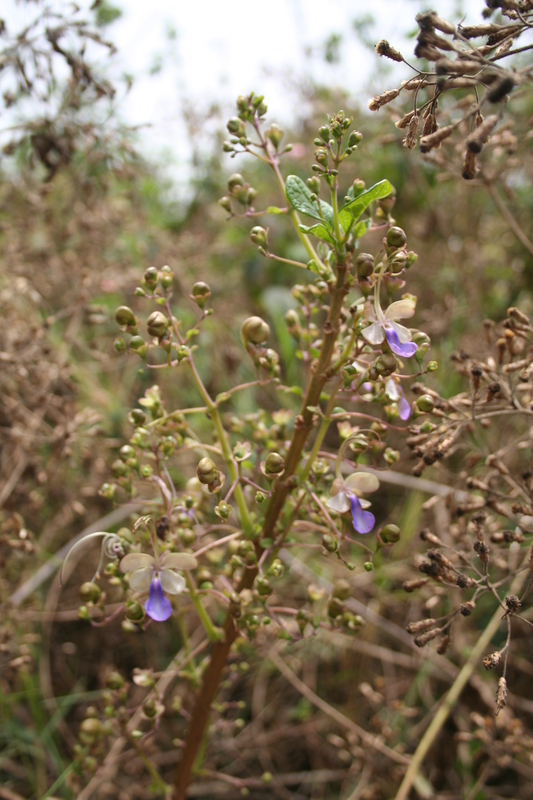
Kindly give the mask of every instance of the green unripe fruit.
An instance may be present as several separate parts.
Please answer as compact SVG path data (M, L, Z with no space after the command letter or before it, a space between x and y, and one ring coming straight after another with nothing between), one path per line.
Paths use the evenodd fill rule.
M119 452L120 457L124 462L135 457L136 453L134 449L131 445L123 445Z
M338 541L336 537L331 534L326 533L322 537L322 544L326 551L332 553L337 551L338 547Z
M373 566L372 562L365 562L363 566L364 566L365 571L370 572L373 570Z
M92 582L84 582L79 589L79 594L81 599L85 604L90 602L94 603L98 601L101 596L102 592L99 586Z
M228 179L228 188L231 193L236 187L243 187L245 182L242 176L238 173L233 173Z
M147 318L147 329L150 336L161 338L166 332L169 326L169 321L165 314L159 311L155 311Z
M260 226L256 226L250 230L250 238L253 243L261 247L266 248L267 244L267 233L265 229Z
M276 475L280 473L284 470L284 460L282 456L277 453L270 453L267 457L265 463L265 471L267 475Z
M152 288L156 286L158 281L158 271L155 267L151 266L145 270L143 278L145 283Z
M434 408L434 402L433 398L429 395L425 394L418 398L415 404L418 410L424 413L431 413Z
M133 311L129 307L125 306L121 306L115 310L115 319L118 324L122 327L132 327L136 326L137 320Z
M92 718L87 719L83 720L80 726L80 732L83 736L92 741L99 737L102 731L102 723L98 719Z
M436 371L438 368L438 363L435 361L430 361L427 366L427 371L430 372Z
M104 498L109 500L113 500L115 496L116 488L115 484L104 483L101 487L99 494Z
M209 485L218 479L218 470L215 464L211 458L205 457L200 460L197 467L197 477L200 482L205 485Z
M106 682L107 688L111 690L119 690L125 686L125 681L123 677L120 673L116 671L107 676Z
M130 470L126 464L122 460L118 459L113 462L111 466L111 471L114 478L128 477Z
M329 603L327 609L328 616L333 619L334 619L342 615L344 611L344 604L337 598L332 598Z
M144 339L138 335L134 335L129 342L129 349L136 351L140 351L141 349L146 347L146 343Z
M227 502L221 501L215 508L215 513L223 519L228 519L231 514L232 508Z
M407 239L405 232L400 227L392 226L387 233L386 242L389 247L399 248L403 247L406 243Z
M271 585L267 578L259 577L256 580L256 588L259 595L263 597L267 597L271 594L273 590Z
M340 579L335 582L332 594L334 598L341 600L345 600L352 595L352 591L349 582L343 579Z
M382 528L379 534L382 541L387 544L393 544L399 541L401 534L400 528L396 525L392 524L388 524Z
M180 532L180 539L184 546L191 546L196 540L196 535L194 531L190 529L185 529Z
M125 614L127 619L136 622L141 621L144 617L144 610L138 602L134 601L129 601L127 605Z
M125 350L126 346L125 341L121 338L117 338L114 342L114 348L117 353L123 352Z
M153 698L149 698L144 702L143 707L143 711L145 715L149 718L154 718L157 714L158 709L157 708L157 703Z
M393 353L382 353L375 362L374 366L378 374L382 377L387 377L396 371L398 367L397 359Z
M257 316L253 316L246 319L241 326L241 335L245 343L250 343L258 345L266 342L270 335L270 327L264 320Z
M153 473L153 467L149 465L145 464L141 466L140 471L141 477L145 478L149 478Z
M209 285L203 281L199 281L194 284L192 288L192 294L195 298L204 297L208 297L211 293Z
M366 253L361 253L357 258L355 263L358 277L362 278L366 278L372 275L374 271L375 261L374 257L370 254Z

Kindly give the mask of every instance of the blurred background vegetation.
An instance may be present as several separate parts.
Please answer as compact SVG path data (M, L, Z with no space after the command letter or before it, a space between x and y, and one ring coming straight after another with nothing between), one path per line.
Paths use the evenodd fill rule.
M89 30L92 46L110 49L93 37L113 38L114 8L97 2L86 29L75 28L79 48L61 52L69 11L53 22L63 32L55 41L39 28L31 47L43 46L41 84L21 69L23 44L7 18L2 65L18 77L4 91L5 106L12 109L41 90L55 97L53 117L36 114L6 133L0 171L0 434L0 599L3 609L0 633L0 799L75 797L107 752L103 742L86 758L75 758L79 727L89 705L106 704L106 678L116 669L130 679L133 667L164 668L177 648L180 634L172 625L154 626L141 636L123 631L118 620L102 629L77 620L78 586L95 572L96 551L78 564L75 578L61 591L53 570L41 579L39 569L83 530L115 529L128 519L128 509L116 511L98 494L119 449L131 434L127 413L154 380L134 357L115 353L114 309L122 303L144 310L134 291L147 266L170 264L176 275L175 304L183 318L192 318L188 296L192 283L200 279L210 284L216 314L205 327L202 374L214 394L253 375L239 344L239 322L257 312L272 322L289 381L299 370L283 321L293 283L302 277L294 269L261 257L249 240L250 220L227 220L217 201L225 192L228 172L238 169L258 191L257 208L280 203L271 178L256 162L229 163L220 156L225 124L216 102L203 113L190 107L182 119L192 153L187 191L175 192L164 164L143 159L139 136L123 124L114 88L96 71L86 71L80 48ZM533 250L515 235L519 226L527 240L532 211L531 98L524 95L513 107L516 135L492 155L509 163L497 186L500 208L482 182L463 182L451 144L448 163L425 162L416 151L406 152L391 121L403 113L399 105L372 116L340 87L306 81L294 88L301 98L286 135L295 145L285 169L307 178L316 128L341 107L354 116L365 137L352 173L370 185L386 177L397 189L394 215L420 258L408 289L418 296L419 326L431 336L433 356L441 365L429 383L445 397L462 386L449 358L455 351L484 352L484 319L500 321L511 304L532 312ZM295 649L293 668L303 665L306 684L367 731L411 748L483 624L483 607L461 628L445 658L413 650L403 625L431 608L431 596L411 597L400 586L410 576L420 528L433 521L424 493L388 486L382 497L382 516L402 525L402 541L370 576L359 568L353 580L358 601L375 615L358 638L334 643L312 641ZM359 737L323 714L276 670L264 664L260 647L248 653L249 672L234 671L224 690L224 702L247 702L216 722L205 771L190 797L250 797L389 798L398 782L397 767L369 753ZM515 700L497 725L493 719L493 676L476 675L426 765L433 789L421 782L415 787L420 797L461 798L529 797L533 767L530 755L532 644L518 635L512 669ZM117 775L100 786L95 797L141 798L154 796L140 756L129 749ZM269 234L280 256L294 257L294 242L286 219L273 216ZM158 374L168 401L196 402L183 375ZM158 732L159 763L164 766L180 727L169 711ZM331 36L312 57L335 60L339 44ZM266 772L290 776L267 790L259 778ZM53 79L47 73L47 53L63 63ZM217 770L240 776L244 784L216 781ZM328 562L322 578L331 580L336 569ZM502 214L502 204L515 221L515 231Z

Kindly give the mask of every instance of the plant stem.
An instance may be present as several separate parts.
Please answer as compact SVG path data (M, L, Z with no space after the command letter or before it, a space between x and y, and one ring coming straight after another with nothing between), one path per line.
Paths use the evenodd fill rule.
M467 661L460 672L424 734L413 756L394 800L407 800L416 777L426 755L441 730L473 673L477 663L500 626L502 617L502 610L499 606L472 651ZM521 574L517 576L510 590L512 594L519 592L526 576Z
M220 640L222 635L220 631L214 626L212 621L203 605L201 600L197 593L191 578L186 572L185 577L191 600L197 612L208 637L211 642L216 642Z

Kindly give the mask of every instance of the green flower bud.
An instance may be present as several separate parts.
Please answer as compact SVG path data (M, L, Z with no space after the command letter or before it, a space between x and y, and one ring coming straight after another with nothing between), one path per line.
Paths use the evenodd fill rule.
M117 459L112 463L111 468L111 472L114 478L128 477L130 470L126 464L121 459Z
M349 582L343 579L340 579L335 582L332 593L333 597L341 600L345 600L352 595L352 591Z
M311 192L318 195L320 191L320 177L314 176L306 180L306 182L308 187Z
M415 404L418 410L423 413L431 413L434 408L434 400L430 395L426 394L421 396L417 399Z
M325 125L319 128L318 132L323 142L327 143L331 137L331 132L329 126Z
M427 371L430 372L436 371L438 368L438 363L435 361L430 361L427 365Z
M284 469L284 459L280 454L273 452L268 455L265 462L265 473L268 475L276 475L281 473Z
M266 342L270 335L270 328L268 324L258 316L253 316L246 319L241 326L241 336L245 344L250 343L258 345Z
M266 578L259 576L256 580L255 586L259 595L262 597L266 597L272 594L273 589L270 583Z
M285 568L283 564L279 559L275 559L270 566L267 571L267 575L278 578L284 574Z
M337 598L333 597L328 604L327 611L329 618L335 619L343 614L344 610L344 604Z
M332 553L337 551L338 547L338 541L336 537L331 534L327 533L322 536L322 544L326 551Z
M146 342L141 336L137 335L133 336L129 342L129 348L135 351L139 351L146 347Z
M149 465L145 464L141 466L140 471L141 477L145 478L149 478L153 473L153 467Z
M91 718L83 720L80 726L80 741L84 744L91 744L99 738L102 732L102 723L97 719Z
M141 621L144 617L144 610L142 606L136 601L131 600L127 602L125 614L127 619L133 622L137 622Z
M126 345L124 339L120 338L115 339L114 344L114 348L117 353L123 352L126 348Z
M245 126L243 122L240 118L236 117L231 117L228 121L226 125L228 131L234 135L241 136L245 134Z
M401 535L401 531L399 527L393 524L388 524L379 531L379 535L382 541L387 544L393 544L399 541Z
M86 605L81 605L78 609L78 619L86 621L90 621L91 617L90 618L90 613Z
M314 157L318 164L324 166L328 166L328 155L327 151L323 148L318 148L314 153Z
M357 274L359 278L365 278L369 277L373 274L375 262L374 256L370 254L366 253L362 253L357 256L356 262L356 266Z
M381 377L387 377L396 371L398 367L397 359L393 353L382 353L374 363L374 366L376 370Z
M263 248L267 248L267 233L265 229L259 226L256 226L250 230L250 238L253 243Z
M170 324L166 315L159 311L153 311L147 319L147 329L150 336L160 338L164 336Z
M280 126L275 123L273 123L270 128L266 130L265 135L270 141L273 145L276 150L278 149L280 143L283 137L284 133Z
M121 306L115 310L115 319L118 324L122 327L135 327L137 324L137 319L134 313L129 307L125 306Z
M158 271L155 267L151 266L152 267L147 268L145 272L143 277L144 281L150 288L154 288L157 284L159 275L158 276Z
M366 187L365 181L361 179L356 179L353 183L353 195L355 199L361 194L362 194Z
M224 197L220 198L218 202L220 206L230 213L232 212L231 203L231 199L227 196L222 196Z
M355 147L362 141L363 137L362 133L361 133L357 131L352 131L349 137L348 142L348 146L352 148Z
M221 501L214 509L215 513L222 519L224 520L228 519L231 514L232 508L227 502Z
M84 582L79 589L79 593L81 600L85 603L94 603L98 601L101 596L102 592L99 586L92 582Z
M388 247L401 248L406 244L407 238L405 232L400 227L392 226L387 233L386 241Z
M131 410L128 416L130 423L136 426L141 426L145 424L147 418L145 412L141 409L136 408Z
M209 485L218 479L218 470L215 464L211 458L205 457L200 460L197 467L197 477L200 482L205 485Z
M116 671L109 674L106 679L106 684L108 689L113 690L119 690L125 686L125 681L123 677L119 672Z
M370 572L373 570L373 566L372 562L365 562L363 566L364 566L365 571Z
M231 192L237 187L243 187L245 182L243 177L238 173L233 173L228 179L227 185L230 192Z
M114 484L104 483L101 487L99 492L100 496L104 498L109 500L113 500L115 496L116 490L117 487Z

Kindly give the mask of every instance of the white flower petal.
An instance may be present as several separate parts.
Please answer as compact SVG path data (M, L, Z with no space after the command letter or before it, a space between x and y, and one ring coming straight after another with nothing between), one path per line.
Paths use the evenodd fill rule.
M346 478L345 482L345 486L356 495L360 493L375 492L379 487L379 480L374 474L363 472L355 472Z
M388 396L391 401L397 401L400 397L400 393L397 385L395 381L391 378L385 383L385 392Z
M350 509L350 504L348 498L344 492L339 492L338 494L328 500L325 505L332 510L340 513L344 513Z
M412 337L411 331L407 328L396 322L391 322L390 324L396 332L399 340L401 344L405 344L407 342L411 341Z
M170 569L162 569L159 574L161 585L164 591L169 594L181 594L185 588L186 584L185 580L182 576Z
M167 569L186 570L194 569L197 565L197 559L192 554L184 553L175 553L165 552L161 558L160 562L161 566Z
M144 568L138 569L129 574L129 583L132 590L136 592L144 593L149 591L154 571L152 567L148 567Z
M154 559L151 555L142 553L130 553L123 557L119 565L120 568L123 573L133 572L142 568L151 568L155 563Z
M408 318L413 317L415 310L415 304L413 300L407 299L402 300L391 303L384 313L386 320L392 320Z
M383 341L385 337L385 333L382 326L376 322L364 329L363 328L362 335L367 341L372 344L379 344Z

